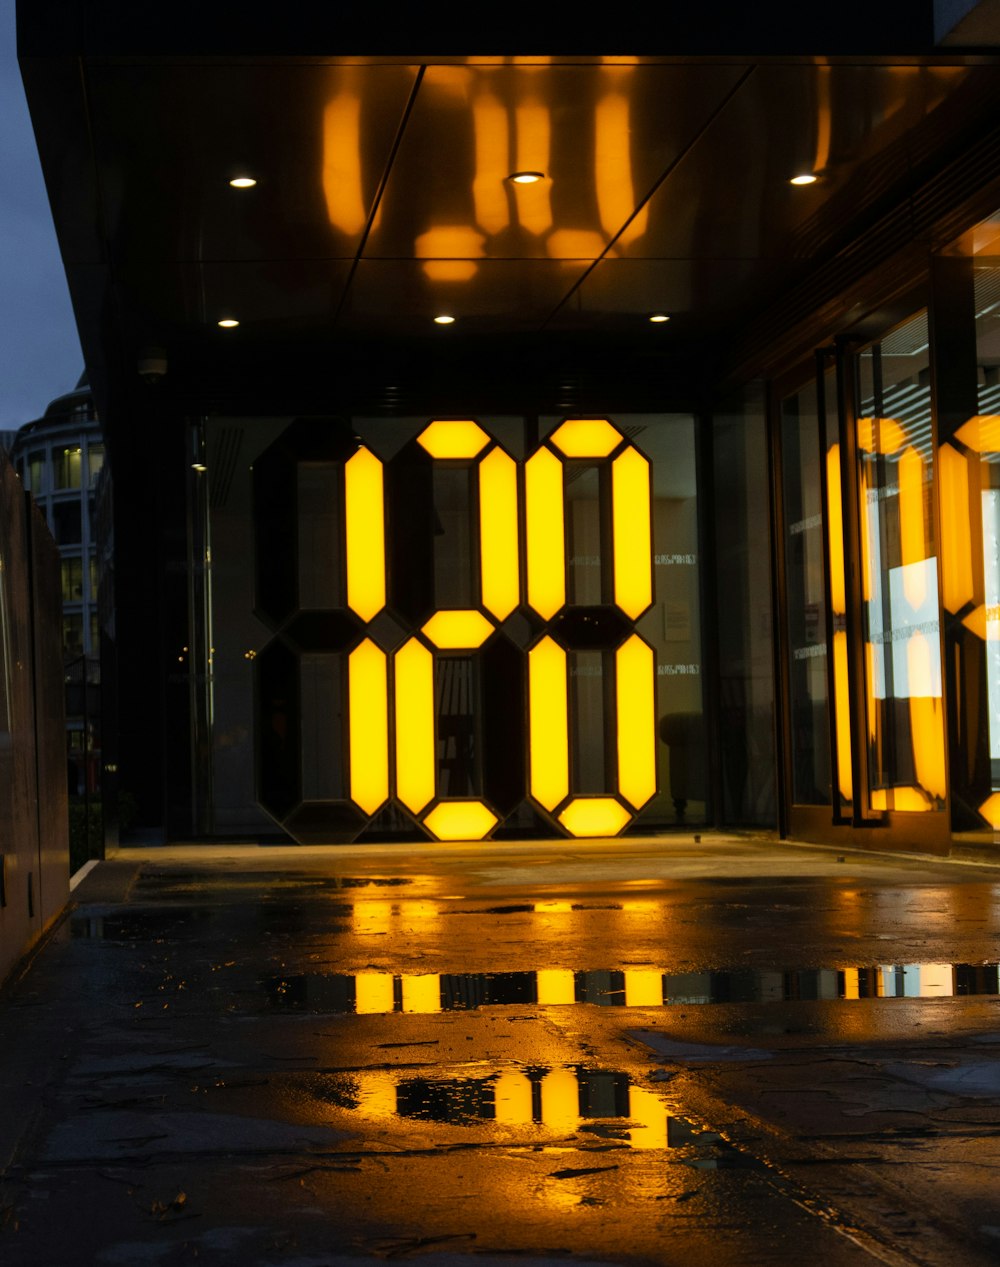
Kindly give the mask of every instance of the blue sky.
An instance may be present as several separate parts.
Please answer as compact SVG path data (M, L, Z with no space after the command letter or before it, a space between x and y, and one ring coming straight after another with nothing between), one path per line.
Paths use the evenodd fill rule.
M11 430L41 414L49 400L74 386L84 366L16 58L14 7L12 0L0 0L0 171L4 172L0 187L0 430Z

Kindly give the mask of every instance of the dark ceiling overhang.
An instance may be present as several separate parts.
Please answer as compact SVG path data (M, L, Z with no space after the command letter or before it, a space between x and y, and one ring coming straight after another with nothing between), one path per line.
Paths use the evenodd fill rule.
M819 35L811 5L705 5L651 18L637 8L598 30L569 20L564 6L507 10L487 34L437 7L365 12L356 6L296 5L294 21L228 4L149 11L109 0L19 0L19 48L27 92L88 367L99 401L141 393L137 367L145 349L163 348L169 369L158 396L181 412L305 412L335 408L515 408L553 409L706 402L709 388L740 374L770 371L809 346L819 316L857 316L891 296L928 251L1000 203L1000 77L992 54L934 46L932 3L839 4ZM541 186L519 191L505 178L522 165L544 170ZM240 194L227 183L241 169L258 177L258 187ZM801 171L818 175L809 188L788 184ZM221 331L217 320L232 314L240 327Z

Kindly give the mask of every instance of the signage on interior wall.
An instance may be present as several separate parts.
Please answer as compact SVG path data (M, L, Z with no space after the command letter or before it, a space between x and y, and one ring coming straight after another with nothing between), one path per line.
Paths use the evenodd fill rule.
M608 419L569 419L561 423L526 461L518 463L480 422L433 419L397 457L385 464L342 425L320 436L316 427L295 424L254 466L257 610L277 634L254 659L258 707L257 780L260 803L299 840L351 840L390 802L403 809L432 837L443 840L486 839L523 799L568 836L615 835L625 829L656 791L655 663L653 650L635 628L653 601L653 571L650 463ZM298 540L297 465L334 463L338 485L337 605L318 610L303 606L288 542ZM304 659L338 656L342 733L326 745L339 765L339 796L318 798L303 785L304 720L313 703L302 699ZM432 498L437 464L467 473L471 504L466 549L472 580L468 606L435 609L435 538L444 534ZM568 553L567 474L576 464L598 467L601 553L593 558L604 579L603 602L588 607L571 601L569 570L592 556ZM573 738L573 679L604 676L605 789L578 795ZM442 769L459 752L475 774L462 795L451 795ZM571 663L575 654L597 652L608 670ZM447 700L459 688L467 694L458 711Z

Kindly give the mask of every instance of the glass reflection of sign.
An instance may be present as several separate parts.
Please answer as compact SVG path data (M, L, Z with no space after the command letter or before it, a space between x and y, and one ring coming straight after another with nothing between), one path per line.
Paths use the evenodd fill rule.
M261 805L299 841L353 840L385 806L401 808L434 839L484 840L525 800L552 825L570 836L612 836L622 831L656 792L654 652L634 626L652 602L653 571L650 462L607 419L568 419L521 464L483 427L473 420L434 420L386 464L341 423L295 422L254 465L256 611L276 632L254 661L257 701L257 791ZM575 463L598 467L603 601L589 606L574 602L568 582L566 473ZM577 653L599 653L606 670L603 791L581 790L575 775L571 660ZM471 581L465 605L438 605L435 588L435 539L444 532L434 502L435 469L466 480L471 507L465 531ZM316 583L297 585L303 547L298 537L299 470L313 464L338 472L328 485L337 524L328 531L328 591L316 607ZM463 762L459 795L441 777L448 744ZM465 700L460 727L446 700L459 691ZM323 709L344 719L335 734L316 716Z

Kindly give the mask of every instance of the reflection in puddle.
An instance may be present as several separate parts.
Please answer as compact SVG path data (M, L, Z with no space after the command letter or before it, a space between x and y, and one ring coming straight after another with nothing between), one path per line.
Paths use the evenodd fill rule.
M469 1077L414 1077L392 1069L316 1076L313 1090L318 1099L369 1118L399 1118L462 1126L493 1122L510 1127L540 1126L561 1136L584 1131L600 1138L640 1149L711 1148L712 1157L702 1160L724 1165L723 1154L734 1154L732 1163L751 1160L724 1142L719 1135L669 1111L657 1094L634 1084L626 1073L571 1066L505 1069Z
M565 1005L585 1003L617 1007L649 1007L719 1003L782 1003L805 1000L840 1001L891 998L962 997L999 994L998 964L911 964L823 970L775 972L748 970L671 974L655 969L575 971L569 969L467 974L396 974L373 972L354 974L298 974L272 978L262 983L273 1006L363 1014L424 1013L473 1009L488 1005Z

